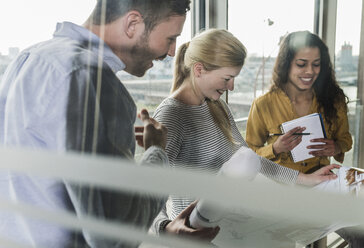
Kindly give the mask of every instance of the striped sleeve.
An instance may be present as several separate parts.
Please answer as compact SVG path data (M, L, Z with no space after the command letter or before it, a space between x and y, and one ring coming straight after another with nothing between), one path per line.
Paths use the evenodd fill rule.
M163 124L167 127L167 139L166 152L168 156L169 162L170 164L174 164L176 158L180 152L180 148L183 142L184 127L180 117L179 112L177 109L170 105L162 105L155 111L154 117L157 121Z
M295 184L299 173L298 171L282 166L271 161L263 157L261 157L261 165L262 165L260 173L261 173L265 176L273 180L281 183L290 184Z
M274 162L263 157L260 157L262 166L260 172L262 174L268 178L281 183L288 184L295 184L299 173L298 171L285 167L275 163ZM248 147L247 143L244 140L242 145Z

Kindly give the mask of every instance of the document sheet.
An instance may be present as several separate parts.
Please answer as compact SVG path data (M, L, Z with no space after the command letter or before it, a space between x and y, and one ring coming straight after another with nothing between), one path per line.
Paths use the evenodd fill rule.
M283 133L285 133L298 126L307 128L303 131L306 133L310 133L310 135L302 135L302 139L301 143L291 150L291 155L294 162L302 161L314 157L308 153L312 150L306 147L313 144L321 144L317 142L314 143L309 140L319 138L325 138L326 136L325 130L322 119L321 114L317 113L308 115L298 118L281 124L281 128Z

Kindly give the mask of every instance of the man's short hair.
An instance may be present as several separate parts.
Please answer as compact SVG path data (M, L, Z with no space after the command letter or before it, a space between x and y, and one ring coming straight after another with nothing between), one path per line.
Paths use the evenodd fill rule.
M128 12L134 10L138 11L143 17L146 29L148 31L152 30L153 28L163 20L175 15L185 15L190 9L190 0L97 0L97 3L93 11L92 16L92 23L96 25L100 25L103 20L105 24L112 22L120 17L125 15ZM104 7L105 15L102 14Z

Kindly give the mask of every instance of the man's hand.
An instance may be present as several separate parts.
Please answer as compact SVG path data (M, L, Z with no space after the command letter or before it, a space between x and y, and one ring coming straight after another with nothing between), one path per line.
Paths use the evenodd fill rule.
M332 169L336 168L340 168L340 165L335 164L331 164L324 167L310 174L307 174L299 173L297 180L297 184L299 184L307 186L314 186L325 181L326 181L338 178L336 174L332 172Z
M192 203L186 208L171 222L165 227L165 232L169 234L175 234L184 236L188 237L192 237L203 240L204 241L210 242L215 238L218 233L220 229L219 227L212 228L194 229L188 226L188 223L189 217L191 213L195 207L197 203L197 201L196 201Z
M148 112L146 109L142 109L140 113L138 113L138 118L139 118L143 121L144 125L143 127L139 126L135 127L135 133L141 133L142 131L142 134L136 134L136 140L139 146L143 146L146 151L150 146L158 146L164 149L165 149L167 137L167 128L163 125L152 118L150 117Z

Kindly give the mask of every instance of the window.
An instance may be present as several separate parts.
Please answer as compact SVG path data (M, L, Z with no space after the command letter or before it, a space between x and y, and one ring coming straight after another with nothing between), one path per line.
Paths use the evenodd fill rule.
M20 50L22 50L34 44L51 38L53 33L55 30L57 22L70 21L80 25L85 22L92 10L95 4L95 1L85 0L79 0L75 1L71 0L56 1L40 0L34 0L30 1L26 0L14 0L10 1L4 1L0 4L2 11L0 18L0 29L3 35L0 40L0 81L7 66Z
M268 90L270 86L270 81L275 58L278 52L280 39L285 35L290 32L301 30L307 30L313 32L314 12L314 0L307 1L303 0L276 0L278 1L262 0L251 1L245 0L229 0L228 11L228 28L246 47L248 52L248 56L245 64L240 74L235 81L235 88L233 92L229 92L229 104L236 119L247 117L249 112L250 106L254 98L262 94ZM239 127L245 129L245 126L238 123Z
M338 0L337 5L336 41L335 42L336 46L335 67L336 77L341 87L350 100L348 105L349 109L348 117L349 119L350 132L353 138L353 148L345 156L346 163L357 167L361 165L358 162L360 127L360 114L361 108L358 107L357 100L358 67L360 40L360 31L362 8L362 1L358 0L350 1L350 5L347 1Z
M361 15L361 7L362 1L358 0L352 0L349 5L346 1L338 0L337 13L336 36L336 45L335 70L337 79L351 101L357 98L358 59L359 55L360 35Z
M85 0L71 1L73 0L58 1L36 0L29 1L25 0L14 0L2 4L3 13L0 16L0 29L5 35L0 40L0 79L11 59L16 56L19 51L24 49L29 46L41 41L46 40L51 38L57 22L70 21L80 25L85 21L95 5L95 1ZM173 58L166 58L164 61L154 62L154 67L145 74L144 78L138 78L123 72L119 73L120 77L132 94L138 106L138 109L145 107L152 112L162 99L168 96L171 86L173 70ZM182 35L177 40L177 48L183 43L191 39L191 16L189 11Z
M123 71L118 72L117 75L126 87L133 98L137 106L137 110L139 113L141 109L146 108L151 116L153 116L154 111L162 101L169 96L170 90L172 85L173 75L174 58L168 56L162 61L153 61L153 67L147 71L145 75L141 78L133 76ZM176 52L180 45L190 40L191 40L191 16L190 12L187 12L186 21L181 36L177 38ZM141 155L145 150L138 146L136 148L136 160L140 159ZM142 122L137 118L135 125L142 125Z

